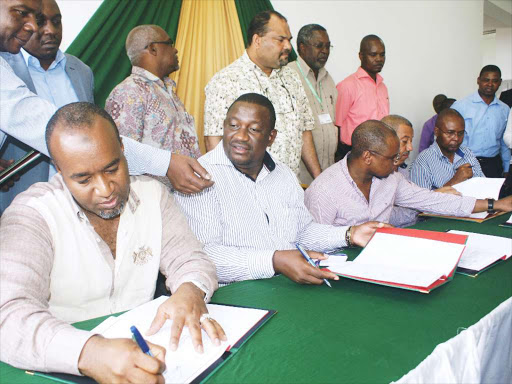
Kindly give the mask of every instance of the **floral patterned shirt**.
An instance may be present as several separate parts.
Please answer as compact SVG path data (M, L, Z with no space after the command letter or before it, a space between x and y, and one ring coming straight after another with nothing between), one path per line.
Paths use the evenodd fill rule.
M302 148L302 133L306 130L312 130L314 126L314 120L308 100L299 76L293 69L286 67L275 70L268 77L249 57L245 51L242 56L234 62L214 75L205 88L206 96L204 118L204 136L223 136L223 123L230 105L241 95L247 93L258 93L264 95L273 103L276 113L276 124L275 128L278 132L276 138L269 151L274 157L288 166L298 175Z
M174 91L176 84L171 78L165 76L164 81L145 69L134 66L132 70L132 74L114 88L106 101L105 108L117 124L120 134L149 145L176 153L196 158L201 156L193 117L186 110L184 105ZM166 177L159 178L159 180L170 186Z

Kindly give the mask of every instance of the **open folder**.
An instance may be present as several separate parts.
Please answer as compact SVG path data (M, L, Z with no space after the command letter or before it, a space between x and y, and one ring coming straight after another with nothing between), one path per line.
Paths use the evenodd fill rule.
M202 334L204 353L200 354L195 351L188 328L184 326L177 351L173 352L169 349L171 327L172 321L168 320L156 335L144 337L147 341L166 347L166 369L164 376L166 383L200 383L216 371L226 361L264 324L276 313L276 311L224 305L207 304L209 314L223 327L228 340L215 347L203 329ZM117 317L109 317L91 331L107 338L132 338L130 327L134 324L143 335L149 327L156 314L158 308L168 297L163 296L129 311ZM64 374L41 374L36 371L36 375L63 382L72 383L95 383L91 378Z
M467 236L456 234L412 229L390 228L379 228L363 250L353 262L349 262L328 269L340 276L371 283L406 289L427 293L451 280L466 244Z
M468 236L467 244L457 268L456 272L470 276L475 277L482 272L502 261L510 258L512 254L512 239L503 237L482 234L455 230L451 230L447 233L459 234Z

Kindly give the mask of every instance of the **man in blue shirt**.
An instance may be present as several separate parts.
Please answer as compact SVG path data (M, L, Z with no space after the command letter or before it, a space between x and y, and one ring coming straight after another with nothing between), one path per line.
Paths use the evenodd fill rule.
M465 134L463 144L471 149L480 163L483 173L488 177L503 177L503 173L508 173L511 155L510 150L503 141L503 137L510 108L496 97L496 93L501 83L501 71L496 65L488 65L483 67L477 80L478 91L461 100L454 103L452 107L462 115L465 121Z
M436 141L428 148L420 153L415 161L412 165L410 173L410 180L421 187L432 190L447 186L452 186L473 177L484 177L479 163L477 159L469 148L462 145L465 134L465 121L458 111L454 109L448 108L439 113L434 130Z

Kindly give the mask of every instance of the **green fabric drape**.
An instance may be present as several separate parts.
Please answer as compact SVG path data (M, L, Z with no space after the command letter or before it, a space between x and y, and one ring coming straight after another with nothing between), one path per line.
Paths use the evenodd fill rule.
M95 78L95 103L103 107L106 99L113 88L128 76L131 72L131 65L125 51L125 42L127 34L137 25L146 24L155 24L161 26L175 41L177 32L182 0L105 0L91 18L67 50L67 52L76 56L92 68Z
M235 0L236 7L238 15L244 41L246 47L248 41L247 32L250 22L254 16L258 13L262 11L269 10L274 10L270 0ZM297 57L295 50L292 47L292 51L289 57L289 61L295 61Z

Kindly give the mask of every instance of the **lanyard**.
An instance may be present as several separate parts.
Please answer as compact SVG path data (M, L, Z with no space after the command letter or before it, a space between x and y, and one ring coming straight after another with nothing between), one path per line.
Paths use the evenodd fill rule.
M297 61L297 65L306 82L308 85L308 86L320 105L321 107L322 105L322 100L309 80L304 73L298 60ZM319 83L320 92L321 94L321 83Z

